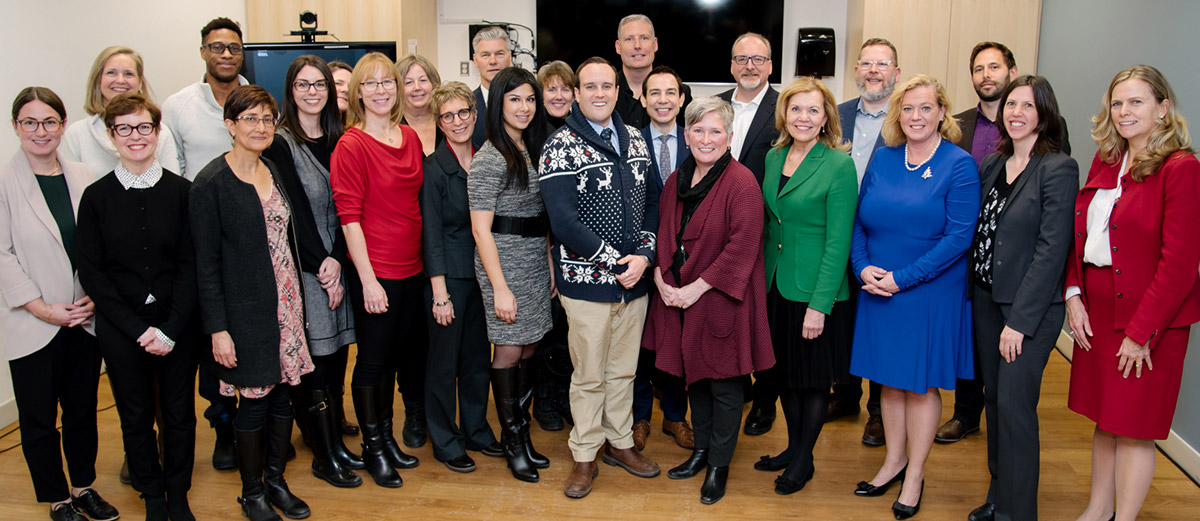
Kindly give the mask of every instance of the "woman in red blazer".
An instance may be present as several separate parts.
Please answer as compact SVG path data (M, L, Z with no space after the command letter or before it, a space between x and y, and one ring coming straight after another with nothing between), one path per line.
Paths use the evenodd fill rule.
M1154 439L1167 438L1178 398L1190 325L1200 320L1200 230L1200 163L1193 154L1186 122L1175 106L1175 95L1163 75L1151 66L1138 65L1118 72L1104 96L1105 107L1094 119L1093 137L1100 147L1076 203L1074 240L1068 263L1066 289L1068 319L1075 341L1068 407L1097 423L1093 439L1093 475L1090 502L1079 521L1134 520L1147 494L1155 467Z
M729 464L736 444L743 404L743 377L775 365L765 307L766 297L762 243L764 212L760 187L750 170L733 160L729 150L733 113L730 104L713 96L695 99L686 110L686 139L692 154L664 184L660 204L657 265L653 273L659 297L652 299L643 341L645 347L657 351L656 368L686 380L695 436L693 455L688 460L667 472L671 479L691 478L706 468L706 477L701 489L701 503L713 504L724 496Z

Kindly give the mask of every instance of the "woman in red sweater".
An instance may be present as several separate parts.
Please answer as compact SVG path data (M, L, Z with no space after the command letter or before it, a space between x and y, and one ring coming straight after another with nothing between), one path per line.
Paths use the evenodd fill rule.
M351 385L354 406L363 435L364 461L376 484L394 489L403 483L395 468L415 468L419 460L400 451L392 432L392 407L394 396L390 381L404 359L405 366L424 365L425 336L421 240L422 219L418 200L423 180L421 143L415 131L399 123L401 116L397 72L390 59L379 53L370 53L358 61L351 78L346 116L348 129L335 147L331 160L331 183L334 199L354 269L346 270L351 301L354 306L358 352Z

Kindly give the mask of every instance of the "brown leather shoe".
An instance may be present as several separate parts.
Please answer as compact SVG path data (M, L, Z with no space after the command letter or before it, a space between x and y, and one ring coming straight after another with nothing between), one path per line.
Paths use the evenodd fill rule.
M827 409L827 413L825 419L826 423L844 417L857 415L861 410L860 405L856 402L852 402L847 400L835 399L831 399L828 404Z
M593 481L598 476L598 467L595 461L588 462L576 462L564 485L563 491L567 497L576 499L585 497L590 493Z
M635 476L648 478L656 476L661 472L658 464L648 458L640 452L632 448L620 449L613 448L611 445L606 444L603 454L603 462L609 465L620 466Z
M886 443L884 427L883 426L881 415L871 414L864 428L864 432L861 440L863 444L874 447L882 446Z
M647 438L651 428L648 420L639 420L632 426L632 435L634 443L634 448L638 451L642 451L645 447Z
M953 443L963 439L969 434L979 430L978 424L973 428L968 427L964 422L957 418L952 418L938 428L935 437L935 441L942 443Z
M662 426L662 433L671 435L679 446L686 449L694 449L694 434L692 428L686 420L675 422L669 421L664 419ZM635 426L635 443L636 441L636 424Z

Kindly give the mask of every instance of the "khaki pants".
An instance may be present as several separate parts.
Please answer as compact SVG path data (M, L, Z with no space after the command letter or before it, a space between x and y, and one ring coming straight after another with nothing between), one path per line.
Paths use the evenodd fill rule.
M576 462L592 462L606 439L615 448L623 449L632 447L632 407L633 385L649 297L643 296L628 302L594 302L572 299L560 295L560 301L567 315L569 328L568 339L570 355L574 366L569 393L570 404L574 425L567 442Z

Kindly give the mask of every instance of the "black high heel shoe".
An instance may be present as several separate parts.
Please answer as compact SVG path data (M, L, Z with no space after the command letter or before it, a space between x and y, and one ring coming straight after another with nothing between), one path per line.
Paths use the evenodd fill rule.
M892 508L896 520L902 520L910 518L916 515L919 510L921 499L923 499L923 489L924 483L922 479L921 490L921 497L918 498L916 505L911 506L900 503L898 500L893 503Z
M907 468L907 463L899 473L886 483L880 486L875 486L866 481L860 481L857 485L854 494L861 497L876 497L884 494L890 486L897 482L903 481Z

